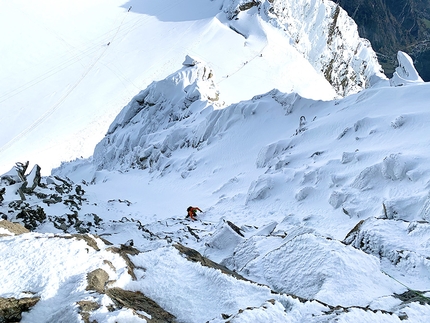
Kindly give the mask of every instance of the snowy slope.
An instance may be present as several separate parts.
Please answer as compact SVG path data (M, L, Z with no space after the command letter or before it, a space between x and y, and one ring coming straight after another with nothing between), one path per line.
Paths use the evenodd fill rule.
M430 264L428 259L430 240L428 185L430 174L427 166L429 141L425 125L430 117L427 107L429 84L417 81L414 69L407 54L399 53L401 85L392 80L343 99L324 101L306 99L295 93L283 93L277 90L219 109L217 98L222 96L214 81L217 70L187 57L181 69L137 94L120 112L90 159L79 159L54 170L55 176L42 177L36 187L37 171L21 164L2 177L2 217L22 224L38 234L12 228L8 221L1 221L1 273L9 277L0 297L17 299L36 298L38 302L22 314L23 322L80 321L85 317L102 322L143 322L164 316L163 321L194 322L425 322L430 314ZM195 222L185 219L185 208L195 202L203 211ZM90 278L95 271L102 283L94 286ZM58 246L61 256L51 256L53 243ZM31 271L35 278L23 279ZM70 257L78 260L69 265ZM16 269L18 258L22 267ZM43 273L50 271L49 280Z
M330 84L290 43L290 37L280 32L259 15L254 8L241 14L240 20L229 21L222 10L223 0L208 1L190 0L162 0L157 2L116 0L102 1L70 1L54 2L45 0L34 3L19 0L12 2L4 1L0 3L1 39L0 50L3 54L0 64L0 113L0 170L5 173L16 161L37 160L46 174L63 161L90 156L96 143L101 140L112 120L131 97L155 80L161 80L178 68L187 54L205 61L218 70L215 82L222 91L224 103L233 103L276 88L286 92L294 91L304 96L316 99L331 99L336 95Z

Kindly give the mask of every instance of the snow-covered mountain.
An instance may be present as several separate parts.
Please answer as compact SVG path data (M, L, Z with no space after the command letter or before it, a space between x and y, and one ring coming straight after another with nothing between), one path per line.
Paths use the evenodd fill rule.
M250 10L253 6L257 7L260 15L272 24L284 32L287 37L291 39L291 43L312 65L316 71L320 71L334 88L339 95L344 96L357 92L369 86L381 78L385 78L382 69L368 40L359 37L356 24L339 5L332 1L319 0L315 1L303 0L298 1L280 0L265 0L261 1L247 0L227 1L223 8L229 19L241 19L241 12Z
M220 101L229 105L275 89L288 93L295 92L307 98L329 100L337 96L355 93L383 77L378 63L368 41L359 38L356 26L341 8L330 1L298 1L164 0L155 2L133 0L53 1L43 0L34 3L18 0L0 3L1 39L0 50L3 54L0 63L0 113L0 172L6 172L16 160L37 160L46 175L63 161L91 155L95 146L103 137L109 125L122 107L139 91L147 87L152 81L161 80L179 68L184 56L189 55L207 63L215 70L214 82L222 95Z
M46 177L38 166L21 161L0 177L0 263L0 318L7 322L414 322L426 322L430 314L430 250L429 143L427 126L429 84L422 82L407 53L398 52L399 67L390 81L381 74L367 41L344 35L353 24L334 3L327 1L302 1L295 6L287 1L185 1L135 2L121 3L125 11L138 13L147 20L135 19L128 30L136 30L144 22L177 35L176 27L184 33L172 58L156 75L161 75L176 63L175 69L136 92L131 101L122 108L94 149L91 157L63 163ZM326 54L344 58L332 63L333 78L327 81ZM195 222L185 217L189 204L202 208ZM89 7L102 8L101 3L82 4L82 17ZM332 86L346 73L351 83L341 82L345 87ZM337 51L323 38L335 34ZM318 61L312 45L320 46L323 57ZM112 41L104 50L122 52ZM120 41L133 43L137 40L129 33ZM55 113L64 119L64 105L60 104ZM156 66L164 59L145 55ZM105 99L89 87L95 101ZM170 43L176 37L162 33ZM162 44L152 36L154 48ZM339 90L350 93L345 97L338 96ZM297 43L289 36L301 34Z
M428 185L430 173L425 161L429 158L426 121L430 116L426 105L428 84L418 81L407 54L399 53L400 67L392 80L343 99L328 101L317 101L275 90L220 110L216 104L218 93L212 81L214 73L207 65L187 57L182 68L162 81L154 83L134 97L112 123L106 136L97 146L92 158L65 163L48 177L41 177L36 166L28 173L28 164L20 164L2 177L2 220L1 259L3 277L8 277L0 290L4 302L21 301L20 311L32 308L21 314L24 322L76 321L165 322L328 322L342 320L346 322L425 322L430 312L429 300L430 276L428 255L430 238ZM196 202L204 211L195 222L185 219L185 208ZM13 222L22 223L31 233Z

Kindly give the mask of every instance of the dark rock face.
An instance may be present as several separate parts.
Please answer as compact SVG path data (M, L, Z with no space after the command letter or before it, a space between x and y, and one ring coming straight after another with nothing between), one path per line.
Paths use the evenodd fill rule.
M409 54L414 60L414 64L423 80L430 81L430 2L426 0L406 0L402 1L394 0L338 0L339 5L346 10L358 25L360 37L366 38L370 40L374 49L378 54L378 58L386 73L390 78L397 64L396 59L397 50L401 50Z
M0 322L20 322L22 316L22 312L30 311L30 308L34 306L41 299L38 297L32 297L28 298L23 298L19 299L11 298L0 298Z
M42 179L39 166L35 165L30 173L26 174L29 162L23 163L18 162L13 169L9 172L0 176L0 206L3 208L0 212L0 218L14 222L19 222L24 225L26 229L33 231L40 225L46 222L52 222L57 229L70 233L88 233L94 228L99 226L102 220L98 215L93 213L83 214L80 211L84 202L86 204L85 191L80 184L76 184L68 179L64 179L57 176L49 176ZM62 204L65 206L64 213L52 215L49 207L55 204ZM28 202L27 199L37 199L44 203L38 205ZM12 200L5 201L6 192L9 192L9 199L12 195Z
M124 307L132 309L136 311L143 311L149 314L151 318L144 317L148 322L157 323L170 323L176 322L175 316L161 308L157 303L140 292L138 291L130 291L124 290L120 288L111 288L106 291L106 293L113 301L119 308Z
M193 249L187 247L180 244L174 244L173 246L182 254L186 256L186 257L189 261L198 262L203 266L204 266L220 270L224 274L232 276L238 279L247 281L247 279L233 271L230 270L224 266L212 261L209 259L201 255L200 253Z

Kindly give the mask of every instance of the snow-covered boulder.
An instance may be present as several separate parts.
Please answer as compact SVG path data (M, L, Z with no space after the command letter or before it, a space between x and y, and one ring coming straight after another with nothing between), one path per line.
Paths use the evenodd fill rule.
M416 70L411 57L407 54L401 51L398 51L397 56L399 66L396 69L390 81L391 86L400 86L417 83L422 83L423 81Z

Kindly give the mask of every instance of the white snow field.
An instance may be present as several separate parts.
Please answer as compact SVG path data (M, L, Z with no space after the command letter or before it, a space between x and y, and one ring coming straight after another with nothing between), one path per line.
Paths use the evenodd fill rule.
M372 60L365 71L357 56L343 72L361 71L355 76L364 84L346 83L341 89L328 82L322 68L333 44L355 47L357 55L366 61L373 54L364 40L359 40L351 20L330 1L263 1L259 4L240 0L84 1L44 2L0 1L1 46L0 103L1 118L0 171L0 322L243 322L427 322L430 315L430 194L429 84L420 79L408 54L398 52L399 67L391 80L386 79ZM349 33L340 31L324 49L332 22L337 19ZM195 222L185 217L189 205L201 207ZM344 55L339 64L332 62L334 76L348 60ZM316 61L317 53L306 48L320 45L321 61ZM285 14L275 19L275 11Z
M44 172L58 165L61 161L90 156L95 145L103 136L109 123L134 94L156 80L162 79L177 69L187 54L205 61L217 69L216 83L223 93L223 102L233 103L276 88L286 92L295 91L305 96L320 99L332 99L336 94L328 83L290 43L290 39L258 15L255 9L243 13L240 20L227 21L221 8L223 0L207 1L194 0L128 1L121 0L67 1L57 2L45 0L32 3L18 0L13 2L2 1L0 5L1 37L0 50L2 57L0 64L0 107L1 115L0 152L2 156L0 167L4 172L18 159L38 160Z

